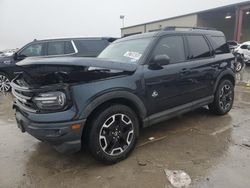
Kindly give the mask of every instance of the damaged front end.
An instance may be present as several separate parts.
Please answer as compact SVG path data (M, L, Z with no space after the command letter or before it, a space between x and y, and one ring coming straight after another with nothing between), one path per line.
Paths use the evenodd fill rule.
M124 76L131 74L136 70L136 66L125 63L121 63L98 59L98 58L30 58L18 63L17 65L22 67L23 71L11 82L12 92L16 99L15 98L14 106L29 112L36 113L46 113L64 111L70 108L73 102L71 97L70 88L72 85L88 83L94 82L100 80L109 79Z
M72 102L69 89L69 84L60 83L56 84L53 84L45 86L35 87L35 85L30 85L25 81L24 76L23 74L19 74L11 83L12 88L12 92L15 98L14 101L14 107L18 107L22 110L33 113L46 113L58 111L62 111L66 110L71 107L72 103Z
M16 111L16 119L18 127L20 128L22 132L27 132L39 140L50 143L58 151L63 153L76 152L81 149L82 139L82 132L85 125L86 119L85 117L79 117L80 109L79 111L79 96L77 102L77 96L81 95L80 101L84 101L87 102L88 98L83 97L85 91L88 92L88 88L87 85L102 84L98 81L103 81L107 79L111 79L119 77L123 77L132 74L135 70L137 66L129 66L119 63L97 59L73 58L43 58L39 59L27 59L17 64L24 70L11 82L12 92L15 98L14 101L14 107ZM75 91L74 88L81 88L81 91Z

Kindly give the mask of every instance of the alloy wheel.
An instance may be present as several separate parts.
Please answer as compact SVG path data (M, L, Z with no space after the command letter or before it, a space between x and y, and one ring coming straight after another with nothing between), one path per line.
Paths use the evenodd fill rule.
M10 85L10 80L4 75L0 75L0 92L5 92L9 91L11 86Z
M132 121L127 115L123 114L115 114L108 118L107 119L102 126L99 135L99 142L102 149L106 154L113 156L119 155L125 151L130 145L133 139L134 135L134 126Z
M221 108L225 111L229 109L232 104L233 98L233 93L232 88L228 85L224 85L221 90L220 93L219 104Z

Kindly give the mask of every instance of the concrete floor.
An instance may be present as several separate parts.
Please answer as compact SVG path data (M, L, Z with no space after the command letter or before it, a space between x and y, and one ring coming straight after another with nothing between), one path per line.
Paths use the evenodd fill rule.
M48 145L39 141L27 134L21 133L16 124L11 106L12 96L9 94L0 96L0 188L19 187L100 187L154 187L171 187L164 172L164 169L177 170L183 170L191 176L192 182L191 187L215 187L240 188L249 187L250 183L250 146L250 87L242 85L236 87L235 103L231 112L227 115L221 117L210 114L206 107L143 130L140 136L139 142L134 152L125 160L115 165L107 166L101 164L97 162L85 151L72 155L63 155L56 152ZM249 67L244 73L243 78L248 76ZM154 137L154 141L149 141L149 137Z

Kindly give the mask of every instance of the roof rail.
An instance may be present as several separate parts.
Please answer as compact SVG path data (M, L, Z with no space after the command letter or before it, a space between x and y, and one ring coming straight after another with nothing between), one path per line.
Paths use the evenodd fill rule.
M214 28L200 27L193 27L179 26L168 26L163 29L165 31L178 30L182 31L180 30L218 30Z

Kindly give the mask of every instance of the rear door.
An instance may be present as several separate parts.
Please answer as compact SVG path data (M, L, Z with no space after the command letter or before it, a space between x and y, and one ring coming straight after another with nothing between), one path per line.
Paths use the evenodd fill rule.
M213 80L216 69L219 65L219 63L216 63L215 60L212 50L212 49L206 37L203 35L195 34L197 35L187 35L185 36L187 45L188 47L188 62L187 71L185 75L182 75L187 79L191 79L193 83L192 85L195 86L189 88L190 101L197 100L206 97L211 96L213 93Z

